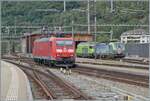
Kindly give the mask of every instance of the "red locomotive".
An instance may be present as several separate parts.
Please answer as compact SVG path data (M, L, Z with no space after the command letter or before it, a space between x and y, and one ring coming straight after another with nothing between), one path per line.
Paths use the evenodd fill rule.
M34 41L33 54L32 52L34 60L34 61L50 65L52 66L52 65L64 67L68 66L70 67L74 66L75 62L75 43L72 38L60 38L52 37L50 38L44 38L38 39Z

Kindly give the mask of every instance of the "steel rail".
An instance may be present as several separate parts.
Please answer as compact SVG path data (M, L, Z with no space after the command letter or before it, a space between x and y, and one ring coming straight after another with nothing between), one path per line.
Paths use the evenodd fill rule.
M81 73L81 74L93 76L102 78L111 80L125 83L130 84L131 84L144 87L148 88L148 78L146 77L136 75L132 75L125 73L120 73L116 71L117 72L111 71L110 71L99 69L91 68L83 67L85 68L81 67L76 67L78 68L73 69L74 72Z
M58 82L63 82L64 85L62 85L66 88L68 88L72 91L71 92L78 96L77 98L83 98L85 100L93 99L83 93L75 87L69 83L58 77L51 72L52 71L47 70L48 73Z
M145 65L149 65L149 59L148 61L144 61L144 59L142 60L128 59L123 59L124 62L133 63L141 64Z
M37 77L33 76L25 70L22 70L30 77L40 86L42 90L45 94L48 100L50 100L54 99L53 95L52 94L48 89L46 85L36 76Z
M94 99L90 97L85 94L74 86L68 82L67 82L60 78L55 75L55 74L49 72L51 71L47 71L47 73L46 73L37 69L31 68L31 67L19 64L18 63L7 60L4 60L8 62L9 62L18 66L20 66L25 69L31 70L35 72L36 72L38 73L34 73L39 82L43 81L39 79L42 79L37 75L39 74L44 75L44 76L52 79L55 83L64 88L65 91L66 89L68 93L68 91L74 96L73 99L80 99L87 100ZM52 99L57 99L56 94L55 96L52 92L49 94L53 94L51 96L55 98ZM40 83L43 85L43 89L49 88L48 87L44 87L46 86L42 84L44 83ZM48 97L51 98L50 96ZM27 61L26 62L27 64Z
M87 64L100 65L112 66L119 67L130 68L143 69L148 70L148 66L144 65L146 66L140 66L135 64L131 65L125 64L111 63L107 62L103 62L93 61L95 62L91 61L78 61L77 59L76 63Z

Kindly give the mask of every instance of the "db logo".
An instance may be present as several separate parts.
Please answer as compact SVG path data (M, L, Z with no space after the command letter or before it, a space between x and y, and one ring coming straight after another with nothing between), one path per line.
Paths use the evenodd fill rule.
M66 50L68 49L64 48L64 52L68 51Z

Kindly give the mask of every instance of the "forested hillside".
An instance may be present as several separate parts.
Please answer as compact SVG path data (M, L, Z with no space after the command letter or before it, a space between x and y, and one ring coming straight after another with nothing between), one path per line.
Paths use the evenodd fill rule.
M2 25L4 26L15 25L15 21L16 21L16 25L38 25L59 26L66 26L71 25L72 20L73 20L75 24L82 24L87 25L87 16L86 12L81 12L73 10L74 9L79 9L83 10L87 9L87 2L67 2L66 5L66 12L63 12L63 2L53 2L49 1L45 2L46 1L18 2L12 2L4 1L6 2L2 2ZM148 16L149 12L148 1L147 2L137 1L139 2L132 1L134 2L128 1L118 1L114 2L114 11L110 13L110 2L108 1L99 1L101 2L96 2L96 10L97 24L148 24ZM100 31L110 31L110 29L112 29L114 34L113 38L119 38L121 33L128 30L132 29L141 28L139 27L98 27L97 30ZM90 18L91 24L94 24L94 3L90 1ZM108 39L108 34L104 34L102 33L98 35L97 40L103 40ZM56 9L60 12L41 11L38 11L38 9ZM74 30L83 31L87 31L87 27L80 27L76 26ZM148 29L147 27L143 27L144 29ZM101 37L99 36L103 36L103 38ZM93 28L90 29L93 30Z

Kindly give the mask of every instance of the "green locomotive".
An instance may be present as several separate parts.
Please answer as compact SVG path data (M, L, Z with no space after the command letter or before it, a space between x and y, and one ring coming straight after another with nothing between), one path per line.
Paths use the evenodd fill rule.
M119 42L110 42L109 45L109 51L110 57L115 58L120 58L125 57L125 45L123 43Z
M91 58L96 57L102 57L117 58L121 58L125 56L124 50L125 52L125 47L123 43L118 42L102 43L87 42L83 42L83 43L78 44L76 52L77 57L93 57Z
M94 48L95 44L93 43L87 42L84 42L80 43L77 47L76 53L77 57L94 57L95 48L94 50Z

